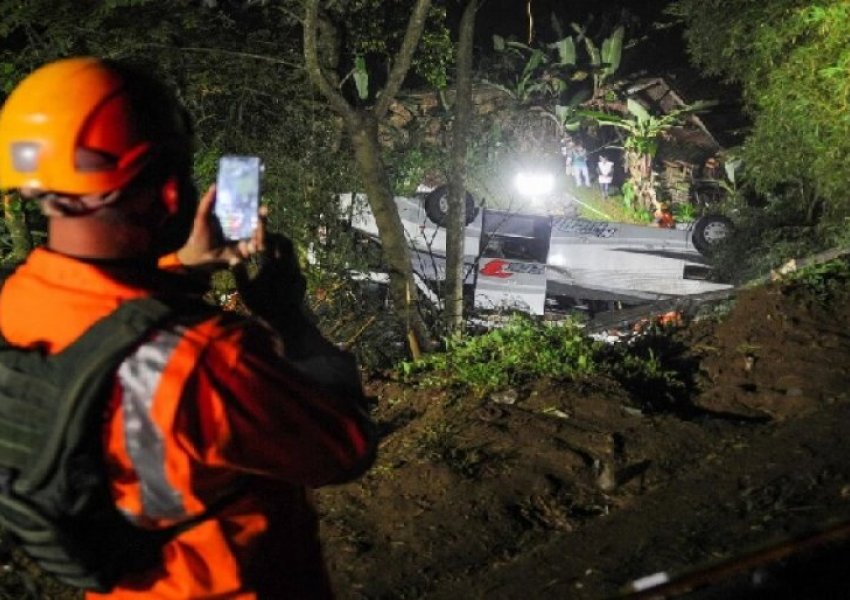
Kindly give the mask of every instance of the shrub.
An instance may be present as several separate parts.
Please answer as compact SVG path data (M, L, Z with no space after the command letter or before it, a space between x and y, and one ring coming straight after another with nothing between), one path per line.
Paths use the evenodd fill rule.
M677 363L682 348L672 341L668 329L655 327L629 344L608 345L588 337L577 323L570 321L553 324L541 323L528 316L516 315L502 328L474 337L449 341L445 352L432 354L417 362L401 364L406 380L429 386L453 386L481 398L492 392L522 385L543 378L558 380L581 380L593 375L609 376L619 382L639 406L648 411L681 407L681 401L689 388L692 367Z
M597 367L594 357L600 344L587 338L577 324L571 321L555 326L544 325L525 315L515 315L505 326L480 336L447 340L445 352L431 354L419 361L402 365L403 372L407 377L420 376L420 382L429 385L454 385L469 389L476 397L482 397L493 391L522 384L543 377L559 379L571 379L594 372Z
M746 106L753 119L753 126L744 144L742 156L746 165L748 177L759 192L766 193L787 185L803 187L812 192L797 200L812 203L825 202L825 220L841 223L850 210L846 191L850 185L846 157L850 151L850 122L847 118L847 103L850 96L850 47L846 42L850 33L850 5L844 0L825 0L815 3L804 0L774 0L770 2L753 2L749 0L676 0L668 10L683 23L690 57L710 75L718 75L741 85Z

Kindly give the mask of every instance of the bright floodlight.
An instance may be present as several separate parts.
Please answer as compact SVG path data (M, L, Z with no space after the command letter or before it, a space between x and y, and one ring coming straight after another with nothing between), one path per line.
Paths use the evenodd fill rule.
M554 187L554 179L552 175L548 173L531 173L519 172L514 179L515 186L521 194L531 197L541 196L550 193Z

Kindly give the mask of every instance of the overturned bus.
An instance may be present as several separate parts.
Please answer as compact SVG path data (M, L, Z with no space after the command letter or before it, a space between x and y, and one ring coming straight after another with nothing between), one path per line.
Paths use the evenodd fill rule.
M723 216L707 216L693 223L671 229L631 224L547 215L527 214L475 207L468 196L464 239L465 287L472 292L475 307L481 309L516 309L540 316L550 311L578 309L602 310L613 305L626 306L726 289L729 285L709 280L708 256L713 246L730 233L732 224ZM428 194L395 198L411 251L414 272L425 290L445 279L446 234L442 224L446 217L446 193L443 187ZM341 194L341 207L355 230L375 240L379 240L377 226L364 194Z

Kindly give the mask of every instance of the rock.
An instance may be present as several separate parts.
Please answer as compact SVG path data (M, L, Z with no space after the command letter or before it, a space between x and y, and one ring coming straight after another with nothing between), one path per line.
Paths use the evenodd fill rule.
M778 391L788 393L790 390L795 389L802 390L805 386L805 382L802 377L793 374L790 374L779 377L773 387Z
M625 415L640 417L644 416L643 411L638 408L627 406L622 406L622 410Z
M494 392L490 397L491 401L497 404L513 405L517 402L518 396L517 390L512 389L499 392Z
M596 479L596 483L600 490L604 492L610 492L615 490L618 484L616 472L613 466L606 461L599 461L598 474Z

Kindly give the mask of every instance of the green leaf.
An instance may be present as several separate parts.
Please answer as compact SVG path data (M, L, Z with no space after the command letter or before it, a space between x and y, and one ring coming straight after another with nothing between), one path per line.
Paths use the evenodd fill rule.
M511 48L528 52L534 50L529 46L520 42L514 41L506 41L505 44L507 48Z
M369 79L364 57L359 55L355 58L355 64L353 77L359 98L364 101L368 96L368 89Z
M574 112L572 108L568 106L556 105L555 108L555 114L557 118L558 122L562 124L566 122L569 116Z
M539 50L534 50L531 55L526 65L523 70L522 79L527 80L533 73L536 68L545 60L545 56L543 52Z
M568 65L576 65L576 50L574 41L572 37L568 36L551 45L551 47L556 48L559 58L559 64Z
M648 121L651 117L650 113L640 103L630 97L627 101L627 109L640 121Z
M594 120L601 124L614 126L631 131L635 129L633 122L628 119L618 115L614 115L597 111L585 110L580 110L575 112L582 117Z
M579 130L581 125L581 120L574 120L572 121L568 121L563 124L564 130L570 132L574 132Z
M499 52L504 51L506 47L505 43L505 39L501 36L494 34L492 37L494 50L499 51Z
M585 30L575 22L570 22L570 26L578 35L577 41L582 41L585 37Z
M732 159L726 161L723 166L726 175L729 181L734 185L736 184L736 177L742 166L744 162L740 159Z
M568 102L568 106L572 107L576 107L588 100L592 98L592 92L586 88L582 88L570 97Z
M619 67L621 59L624 34L624 30L623 26L619 26L610 37L603 41L601 56L602 61L605 65L605 72L609 75L615 73Z
M591 64L595 67L601 66L601 55L599 49L593 41L588 37L584 37L584 41L588 55L589 55Z

